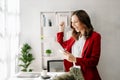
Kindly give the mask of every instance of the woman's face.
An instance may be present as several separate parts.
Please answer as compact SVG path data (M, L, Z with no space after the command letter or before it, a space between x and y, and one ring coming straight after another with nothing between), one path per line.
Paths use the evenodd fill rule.
M72 27L78 32L80 32L86 28L84 27L85 25L81 23L76 15L74 15L71 17Z

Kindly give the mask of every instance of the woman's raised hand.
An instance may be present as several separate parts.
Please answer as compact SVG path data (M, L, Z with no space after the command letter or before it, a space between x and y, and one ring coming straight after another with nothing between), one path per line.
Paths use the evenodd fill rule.
M61 22L59 25L59 30L60 32L64 32L65 24L65 22Z

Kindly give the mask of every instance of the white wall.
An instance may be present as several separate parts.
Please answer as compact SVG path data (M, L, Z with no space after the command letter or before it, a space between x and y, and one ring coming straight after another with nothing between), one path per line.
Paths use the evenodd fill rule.
M120 42L120 21L119 23L120 15L120 10L118 9L120 4L120 1L118 0L20 0L21 4L21 14L20 12L21 20L21 29L20 42L21 44L25 42L27 42L31 44L34 55L36 59L32 65L31 67L33 67L35 71L40 71L41 69L41 64L42 58L41 60L40 41L40 11L66 11L64 10L70 11L80 9L84 9L87 11L91 18L92 23L96 31L100 32L102 37L102 48L100 61L98 67L100 74L103 80L119 80L120 78L120 70L119 65L120 67L120 61L119 59L120 55L119 50L120 52L120 46L119 48Z

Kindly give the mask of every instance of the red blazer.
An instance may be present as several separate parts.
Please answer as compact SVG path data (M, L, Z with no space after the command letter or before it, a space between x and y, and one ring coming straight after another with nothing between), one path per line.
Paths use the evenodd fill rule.
M86 40L86 41L83 48L82 53L82 58L76 58L76 65L81 66L81 68L83 75L85 79L86 80L101 80L101 79L100 77L96 66L97 66L99 60L101 48L101 37L99 33L95 32L93 32L91 36L87 39ZM61 46L67 50L67 51L71 53L71 49L73 44L75 41L75 39L71 37L71 38L65 41L63 39L64 34L63 32L59 32L58 34L57 32L57 40L61 45ZM64 63L65 71L69 71L69 68L73 66L73 64L65 59L64 58Z

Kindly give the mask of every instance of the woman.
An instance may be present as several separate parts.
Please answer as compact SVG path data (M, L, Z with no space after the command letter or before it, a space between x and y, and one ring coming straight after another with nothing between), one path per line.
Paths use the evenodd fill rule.
M73 31L72 32L72 37L69 39L65 41L63 39L64 33L64 29L65 25L64 22L61 23L59 29L60 30L57 34L57 40L66 51L65 52L65 56L67 56L67 59L64 59L64 61L65 71L69 71L70 67L74 66L72 65L80 66L85 80L101 80L101 79L98 72L97 67L99 60L101 48L101 38L100 34L94 31L88 14L83 10L76 10L78 11L74 11L71 17L71 27Z

